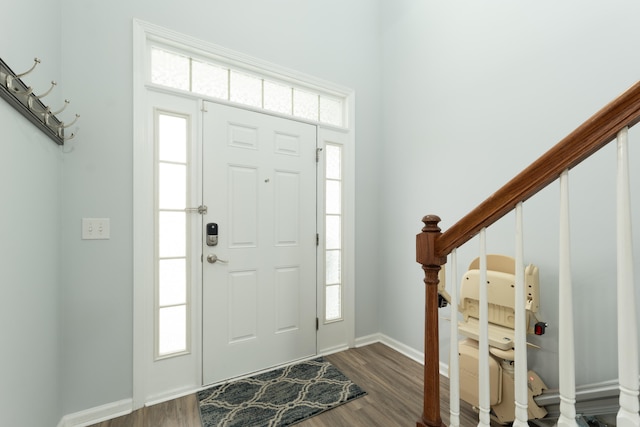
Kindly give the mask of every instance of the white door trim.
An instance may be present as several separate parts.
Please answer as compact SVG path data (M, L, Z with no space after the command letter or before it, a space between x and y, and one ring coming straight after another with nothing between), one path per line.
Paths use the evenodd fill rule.
M292 81L304 82L307 86L314 86L328 93L336 93L346 98L348 128L339 128L312 122L319 126L319 134L332 133L341 134L344 141L344 202L343 265L348 266L343 277L344 295L344 347L355 347L355 134L355 94L353 90L255 58L179 33L149 23L133 19L133 195L133 408L137 409L149 403L152 397L157 401L171 398L177 393L184 394L189 388L196 389L201 377L201 365L185 375L182 388L160 392L148 390L148 365L152 359L147 356L154 353L146 337L153 333L153 317L148 315L149 285L154 280L153 261L153 251L149 251L147 242L154 237L152 230L147 225L150 210L153 206L153 142L146 124L148 90L166 92L187 98L200 99L204 97L186 92L156 87L150 84L147 74L149 59L149 43L157 40L185 51L194 51L201 55L204 53L263 72L267 75L282 77ZM192 331L194 351L201 348L200 329ZM193 306L197 319L202 319L201 307L198 300ZM319 347L318 354L326 353L331 349ZM206 99L213 102L228 103L215 99ZM194 298L201 298L197 293L192 293ZM331 346L336 348L343 345L339 343ZM291 120L299 120L289 116L283 116Z

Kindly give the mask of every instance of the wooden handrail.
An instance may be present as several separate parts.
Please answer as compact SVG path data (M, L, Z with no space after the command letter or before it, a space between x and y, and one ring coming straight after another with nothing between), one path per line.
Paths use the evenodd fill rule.
M425 335L424 396L422 417L417 421L417 427L444 427L440 414L439 387L438 300L438 272L453 249L461 246L480 232L480 230L491 225L515 208L518 203L528 199L556 180L564 170L573 168L613 140L619 131L626 127L631 127L640 121L640 82L638 82L595 114L464 217L442 234L438 225L440 218L434 215L428 215L423 218L425 226L416 238L416 261L421 264L425 274Z
M614 139L618 131L627 126L631 127L640 121L640 81L595 114L539 158L472 211L443 233L436 243L436 252L438 256L447 256L453 249L461 246L476 235L482 228L490 226L507 213L514 209L517 203L528 199L557 179L563 171L574 167Z

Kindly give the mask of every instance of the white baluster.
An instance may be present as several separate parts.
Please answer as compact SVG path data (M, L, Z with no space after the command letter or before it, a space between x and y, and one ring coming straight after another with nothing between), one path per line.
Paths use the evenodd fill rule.
M513 423L513 427L528 427L528 371L526 333L526 297L524 273L523 215L522 210L522 202L518 202L515 209L516 219L515 269L516 273L515 282L515 330L514 335L515 347L515 369L514 373L515 379L515 419Z
M490 384L488 333L488 301L487 278L486 243L486 228L482 228L480 232L480 256L479 260L480 274L479 301L479 395L479 427L490 427Z
M619 399L620 408L615 423L619 427L640 427L639 404L638 400L639 388L637 325L638 320L636 313L633 268L633 258L628 161L628 128L623 128L617 136L617 274L618 368L620 394Z
M564 170L560 177L560 227L559 232L560 236L559 249L559 372L560 416L557 423L557 427L577 427L575 404L575 363L572 286L571 282L569 209L568 170Z
M457 249L454 249L451 254L451 284L452 282L450 297L451 315L450 344L450 364L449 371L450 393L450 427L460 427L460 394L459 371L458 319L457 315L458 307L458 287L457 264Z

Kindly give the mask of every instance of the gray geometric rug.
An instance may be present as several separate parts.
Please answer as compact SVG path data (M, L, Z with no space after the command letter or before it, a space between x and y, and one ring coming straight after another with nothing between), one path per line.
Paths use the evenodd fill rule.
M280 427L292 425L366 394L360 387L351 381L335 367L321 357L247 378L219 385L197 393L203 427Z

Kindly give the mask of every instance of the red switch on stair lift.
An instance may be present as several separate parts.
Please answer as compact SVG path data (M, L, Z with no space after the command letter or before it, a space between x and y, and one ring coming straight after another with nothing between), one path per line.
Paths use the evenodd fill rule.
M534 325L534 331L535 335L542 335L545 333L546 325L547 327L546 323L542 322L539 322Z

